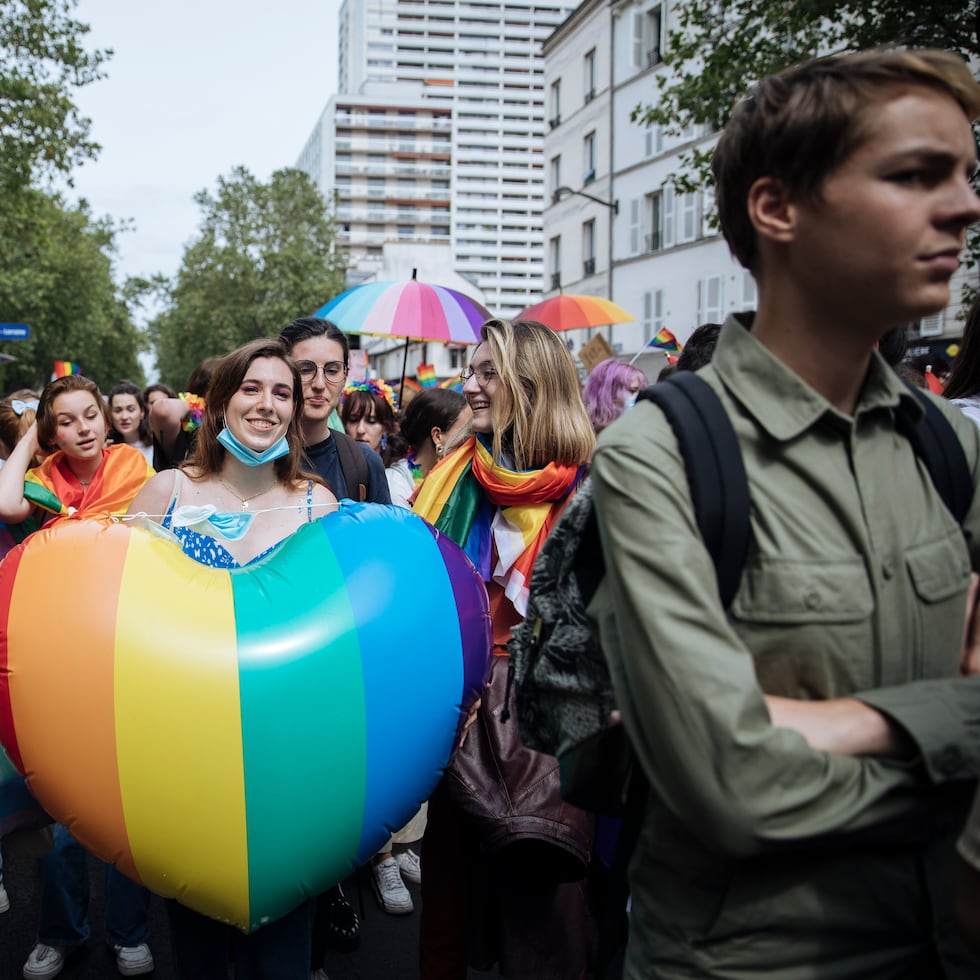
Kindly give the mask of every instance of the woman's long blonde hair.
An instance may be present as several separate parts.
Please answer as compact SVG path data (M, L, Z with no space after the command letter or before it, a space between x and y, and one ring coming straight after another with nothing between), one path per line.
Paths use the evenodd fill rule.
M491 404L494 460L502 460L505 450L513 459L515 468L520 470L537 469L552 461L579 466L591 459L595 437L582 399L579 378L570 352L555 332L537 321L493 319L483 325L480 335L490 350L493 365L500 379L500 386Z

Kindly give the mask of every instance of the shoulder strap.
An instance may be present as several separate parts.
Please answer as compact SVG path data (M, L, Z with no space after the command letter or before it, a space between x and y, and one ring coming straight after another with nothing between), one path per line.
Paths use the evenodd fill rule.
M677 438L688 480L693 507L700 532L716 568L718 591L726 610L733 600L741 578L750 536L750 510L748 484L741 452L733 426L717 394L708 384L692 372L678 372L661 382L643 390L637 398L655 402L664 412Z
M909 412L900 406L896 416L896 427L909 441L915 453L924 464L936 489L948 510L959 523L963 522L972 500L974 488L965 453L952 425L931 399L913 385L906 383L924 410L924 417L915 421Z
M336 444L340 464L350 498L362 501L366 501L369 480L369 476L367 463L357 442L345 433L334 430L332 434Z

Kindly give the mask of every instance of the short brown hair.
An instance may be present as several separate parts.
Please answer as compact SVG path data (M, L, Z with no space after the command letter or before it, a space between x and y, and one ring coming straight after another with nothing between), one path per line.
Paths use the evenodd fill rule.
M953 53L936 50L877 50L817 58L762 79L746 99L738 103L715 148L712 163L720 225L732 252L743 266L757 273L757 238L747 208L749 190L760 177L778 178L791 196L818 201L823 182L864 141L867 106L903 89L920 85L950 95L962 108L969 121L980 117L980 87L964 61Z
M57 413L54 408L54 400L60 395L77 391L87 391L92 395L104 418L107 435L111 425L111 419L108 407L96 383L80 375L66 375L47 384L41 394L36 415L38 444L47 452L54 452L57 448L54 441L57 430Z

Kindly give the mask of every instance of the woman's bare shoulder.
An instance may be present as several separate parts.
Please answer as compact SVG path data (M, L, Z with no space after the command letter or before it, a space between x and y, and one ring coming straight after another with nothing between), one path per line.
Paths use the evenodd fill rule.
M173 492L177 470L169 469L157 473L146 482L131 503L127 512L131 514L142 513L152 516L162 515L163 510L168 503Z

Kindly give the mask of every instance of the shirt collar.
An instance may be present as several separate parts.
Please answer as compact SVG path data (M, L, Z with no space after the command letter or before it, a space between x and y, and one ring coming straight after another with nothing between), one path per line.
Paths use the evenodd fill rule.
M730 314L723 327L711 365L728 391L754 418L759 426L776 440L789 442L828 414L850 427L852 420L838 410L758 341L751 333L753 314ZM913 423L921 418L923 410L914 395L875 350L859 396L855 416L881 409L910 413Z

